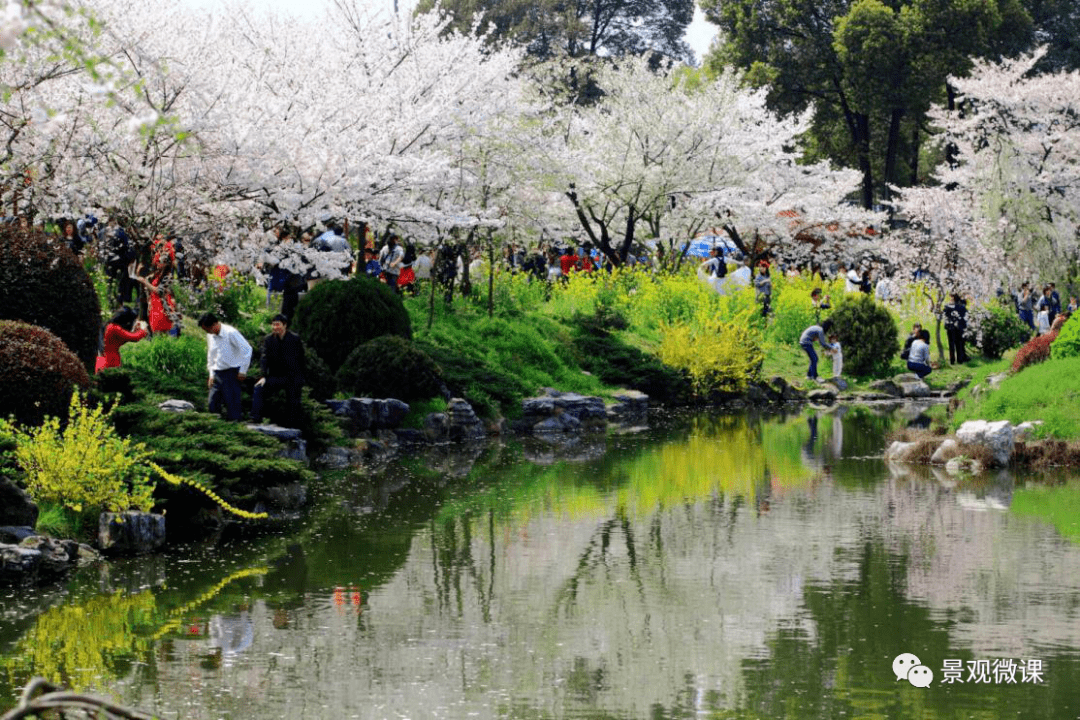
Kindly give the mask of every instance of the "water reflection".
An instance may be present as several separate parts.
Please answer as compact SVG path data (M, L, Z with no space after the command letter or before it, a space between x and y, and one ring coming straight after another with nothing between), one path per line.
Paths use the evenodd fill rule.
M1055 510L1080 505L1080 485L1033 492L1004 473L976 483L910 467L885 466L878 457L889 421L860 408L782 418L704 417L676 419L648 434L609 437L598 454L594 442L573 453L509 445L477 450L463 460L437 456L438 473L413 460L390 468L381 482L346 477L303 525L287 537L264 538L217 551L229 567L200 552L175 558L162 578L131 593L102 593L86 579L73 583L70 600L43 613L4 655L7 698L31 672L111 693L168 717L604 717L829 718L1076 717L1080 712L1080 546L1062 537L1077 515ZM1039 658L1047 668L1045 685L934 685L923 690L895 680L890 663L900 652L914 652L938 674L945 659Z

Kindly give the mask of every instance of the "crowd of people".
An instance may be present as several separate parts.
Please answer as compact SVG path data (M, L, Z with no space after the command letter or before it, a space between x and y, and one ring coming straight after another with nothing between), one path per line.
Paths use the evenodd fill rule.
M102 260L119 308L104 328L98 369L120 366L119 346L155 334L179 335L181 317L171 287L178 275L206 274L202 268L183 268L182 242L175 236L156 236L142 258L135 252L123 229L87 216L78 220L62 220L58 225L61 240L77 254L103 244L108 250ZM440 249L418 253L415 245L389 229L379 244L370 228L361 222L358 237L362 254L355 256L344 227L334 224L320 234L302 232L297 240L304 259L315 253L333 253L335 276L365 275L385 284L397 293L415 293L419 281L431 280L444 287L449 300L457 281L481 276L483 255L459 242L444 243ZM284 390L290 415L296 417L304 374L302 341L287 329L302 295L323 279L314 262L283 263L272 246L294 242L287 228L274 229L272 243L259 266L268 308L279 294L281 306L262 345L262 377L254 387L251 420L261 421L265 394ZM228 419L240 419L239 389L251 361L252 348L238 331L209 314L197 322L207 334L209 404L213 412L224 407ZM610 260L590 245L569 241L541 243L530 251L516 244L507 244L497 261L504 270L547 283L565 282L572 276L613 270ZM698 277L721 294L752 285L764 318L772 313L772 265L764 258L755 265L730 247L715 244L697 270ZM840 376L843 356L835 323L821 315L832 308L832 298L816 287L809 296L815 323L803 330L798 343L809 359L807 378L820 382L815 342L833 361L833 376ZM1013 294L1017 315L1037 334L1049 332L1057 316L1072 314L1079 303L1074 295L1063 309L1055 283L1048 283L1038 292L1027 281ZM834 265L819 269L823 277L843 278L846 292L870 294L883 303L900 298L891 276L882 272L875 283L871 269ZM948 342L950 365L969 361L965 345L969 314L964 298L955 293L943 309L942 318ZM900 353L909 370L923 379L932 372L929 331L915 324ZM628 267L651 267L664 261L664 248L635 245L625 261ZM222 277L230 270L223 267L212 271ZM137 309L129 307L135 290Z

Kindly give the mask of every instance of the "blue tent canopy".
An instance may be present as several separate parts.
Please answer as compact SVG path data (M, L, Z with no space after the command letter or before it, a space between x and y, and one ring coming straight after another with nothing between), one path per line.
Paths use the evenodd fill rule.
M687 255L691 256L704 258L708 257L710 248L717 247L724 257L740 251L738 249L730 239L716 235L708 234L699 236L690 241Z

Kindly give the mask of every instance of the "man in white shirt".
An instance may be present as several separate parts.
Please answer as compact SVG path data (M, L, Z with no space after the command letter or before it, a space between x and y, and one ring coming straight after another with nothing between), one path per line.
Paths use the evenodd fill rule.
M235 327L221 323L213 313L206 313L199 319L198 324L207 334L207 363L209 375L208 382L209 393L208 408L210 412L217 413L224 401L227 420L238 421L241 417L241 388L240 383L244 380L252 358L252 347Z

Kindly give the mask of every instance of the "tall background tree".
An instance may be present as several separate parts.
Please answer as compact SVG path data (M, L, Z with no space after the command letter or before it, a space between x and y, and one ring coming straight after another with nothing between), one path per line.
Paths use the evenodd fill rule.
M888 185L911 185L919 182L923 141L927 133L926 114L932 102L949 100L948 76L966 74L973 58L996 58L1015 54L1030 46L1035 36L1031 16L1019 0L741 0L704 0L702 4L708 18L722 29L722 42L708 60L714 64L732 64L747 70L750 83L768 87L769 107L786 115L814 107L813 124L805 140L808 159L829 158L862 173L860 201L867 209L889 196Z
M693 17L694 0L445 0L438 5L454 18L451 28L466 33L476 27L493 41L510 41L526 48L530 55L543 59L564 54L572 57L637 54L650 50L681 60L692 59L692 52L683 37ZM436 5L435 0L421 0L416 12L427 12Z

